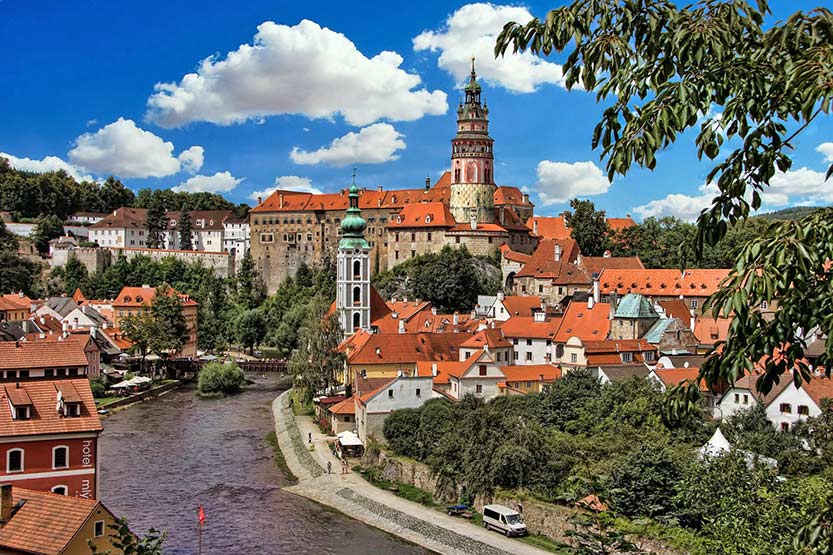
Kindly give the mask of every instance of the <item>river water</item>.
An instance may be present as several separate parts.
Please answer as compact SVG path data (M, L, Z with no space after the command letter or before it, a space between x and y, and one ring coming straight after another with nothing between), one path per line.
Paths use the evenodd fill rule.
M240 395L219 399L198 399L192 388L180 389L121 411L103 420L104 428L100 442L100 498L111 511L130 520L133 531L143 533L150 527L169 531L165 552L172 554L192 554L197 552L197 507L203 503L206 518L202 539L203 553L207 555L246 554L324 554L425 555L429 552L304 499L282 491L283 477L274 464L272 448L263 439L273 428L270 404L279 393L271 377L252 386Z

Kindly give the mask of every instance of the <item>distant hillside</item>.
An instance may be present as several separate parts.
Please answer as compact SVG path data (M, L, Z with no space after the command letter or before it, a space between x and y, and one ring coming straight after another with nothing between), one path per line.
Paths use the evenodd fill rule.
M798 206L756 215L754 218L757 218L770 221L777 220L796 220L802 218L823 207L811 206Z

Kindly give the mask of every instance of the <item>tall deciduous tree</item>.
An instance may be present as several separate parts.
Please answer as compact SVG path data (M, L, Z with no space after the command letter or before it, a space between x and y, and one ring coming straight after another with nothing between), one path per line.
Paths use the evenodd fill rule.
M190 211L187 203L183 203L180 214L178 224L179 230L179 248L182 250L193 250L193 246L192 227Z
M551 11L544 21L534 19L525 24L508 23L497 39L495 54L528 49L535 53L567 52L564 65L565 85L595 92L600 103L610 99L591 141L606 159L608 176L627 173L634 164L654 170L658 152L672 144L683 132L694 129L698 157L716 161L706 180L715 190L712 205L699 215L695 255L725 236L730 226L744 220L752 210L758 209L773 177L792 168L790 154L799 136L819 117L830 113L833 94L833 14L822 7L777 21L765 21L771 14L767 2L701 0L684 7L662 0L580 0ZM812 374L804 361L805 340L802 331L819 329L829 335L833 332L833 299L830 295L833 250L833 209L822 209L797 221L775 223L741 250L726 282L707 307L734 320L726 339L700 369L708 384L735 380L753 368L753 362L767 360L759 388L766 393L785 372L795 369L794 381L810 380ZM685 413L697 405L696 383L679 390L672 412ZM816 361L829 372L833 364L833 341ZM756 309L763 301L777 308L766 318Z
M262 299L262 289L251 254L248 250L242 260L236 276L236 293L237 301L240 307L245 310L256 308Z
M318 392L338 383L338 376L343 371L344 355L336 350L344 335L336 314L328 314L330 302L322 296L317 296L306 306L306 318L299 334L299 344L289 362L289 370L301 384L305 393L309 397Z
M181 349L185 342L187 333L187 328L183 310L183 303L177 294L170 286L163 284L157 288L149 311L155 324L156 332L149 345L150 349L159 356L166 356Z
M266 334L266 330L265 321L261 312L257 309L250 309L242 312L235 321L235 325L238 341L244 348L248 348L250 356L254 354L254 349L264 338Z
M38 251L42 253L48 252L49 248L49 241L63 235L63 221L58 217L54 215L48 215L39 219L33 234L32 238Z
M147 212L147 235L146 244L148 248L158 249L165 248L165 232L168 226L168 218L163 204L156 198L148 207Z
M606 220L604 211L596 210L593 202L589 200L571 199L570 204L573 212L566 212L566 223L571 229L571 236L577 243L583 255L590 256L601 256L606 249L610 230Z

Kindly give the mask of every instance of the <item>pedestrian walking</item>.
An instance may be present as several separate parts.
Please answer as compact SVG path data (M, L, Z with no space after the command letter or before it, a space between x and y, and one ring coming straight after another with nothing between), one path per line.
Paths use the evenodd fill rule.
M327 474L331 474L331 461L328 460L327 463Z
M311 445L312 439L312 434L310 431L308 434L308 441Z

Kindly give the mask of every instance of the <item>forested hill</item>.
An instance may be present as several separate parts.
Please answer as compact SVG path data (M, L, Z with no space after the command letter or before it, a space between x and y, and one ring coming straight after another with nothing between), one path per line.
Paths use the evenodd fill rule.
M758 218L769 221L776 220L796 220L808 215L822 207L806 206L795 206L771 212L754 215L754 218Z
M48 215L54 215L62 219L76 212L108 212L123 206L146 208L155 202L160 202L166 210L179 210L186 202L190 210L214 210L225 209L234 210L238 216L246 215L249 205L235 205L217 193L197 193L177 192L167 189L142 189L136 194L113 176L100 183L85 181L80 183L63 171L44 173L25 172L13 169L5 158L0 158L0 210L12 213L16 220L33 219Z

